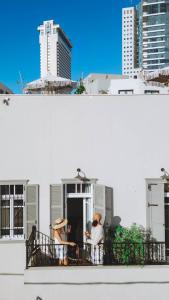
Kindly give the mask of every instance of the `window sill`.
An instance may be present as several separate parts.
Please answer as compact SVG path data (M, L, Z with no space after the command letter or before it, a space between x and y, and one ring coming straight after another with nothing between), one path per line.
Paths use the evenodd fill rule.
M8 244L13 243L17 244L21 243L25 243L25 239L10 239L0 238L0 244Z

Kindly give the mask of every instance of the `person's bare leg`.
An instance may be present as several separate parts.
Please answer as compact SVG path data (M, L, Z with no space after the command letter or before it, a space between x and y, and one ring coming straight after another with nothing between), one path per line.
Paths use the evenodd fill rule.
M68 265L68 261L67 257L65 258L64 258L63 262L64 266L67 266Z
M61 267L64 263L65 262L61 259L59 259L59 264Z

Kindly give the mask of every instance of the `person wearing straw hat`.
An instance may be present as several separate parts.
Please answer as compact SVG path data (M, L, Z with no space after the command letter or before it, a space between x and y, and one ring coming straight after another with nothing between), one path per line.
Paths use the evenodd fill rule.
M76 245L74 242L70 242L66 241L62 238L64 233L64 227L67 225L68 221L67 219L59 218L55 220L53 225L52 227L53 231L53 235L55 242L56 256L59 260L59 265L68 265L67 250L67 245L73 246L72 247Z

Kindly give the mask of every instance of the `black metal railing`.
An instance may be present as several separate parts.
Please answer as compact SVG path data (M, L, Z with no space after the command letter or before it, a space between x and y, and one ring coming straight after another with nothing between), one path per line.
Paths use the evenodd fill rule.
M55 266L65 265L80 266L105 265L140 265L163 264L167 264L166 256L165 251L165 243L161 242L128 243L119 243L107 242L94 246L90 244L86 243L78 243L73 247L68 245L64 245L56 244L54 240L44 234L36 231L35 227L30 237L26 242L26 267Z

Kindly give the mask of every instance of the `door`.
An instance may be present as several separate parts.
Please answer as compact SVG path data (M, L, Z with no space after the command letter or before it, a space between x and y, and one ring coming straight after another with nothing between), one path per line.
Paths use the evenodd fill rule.
M165 237L166 251L166 255L169 256L169 185L168 183L164 185L165 189Z
M67 199L66 212L66 217L68 220L68 231L70 230L68 237L69 240L80 244L87 241L84 233L87 231L91 232L91 227L93 214L92 203L91 198L69 198Z
M83 201L83 242L86 242L86 237L84 233L87 232L85 231L91 232L91 229L93 216L92 199L90 198L84 198Z
M68 227L67 225L68 233L68 240L76 243L79 244L83 243L83 198L68 198L67 201L67 211Z

